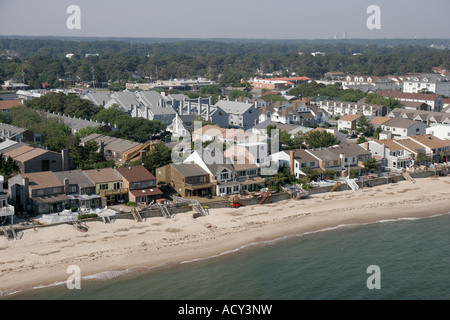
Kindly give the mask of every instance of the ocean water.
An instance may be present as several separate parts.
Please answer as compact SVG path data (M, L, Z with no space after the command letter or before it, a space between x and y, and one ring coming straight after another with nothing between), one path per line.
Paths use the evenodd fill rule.
M165 300L320 300L336 299L341 300L450 299L450 214L427 218L391 220L368 224L343 226L312 233L287 237L273 241L254 244L210 258L151 269L129 270L121 272L106 272L82 280L80 289L69 290L65 284L36 289L7 296L2 299L104 300L102 299ZM379 289L368 289L368 279L376 274L368 271L368 267L374 265L379 268L377 281Z

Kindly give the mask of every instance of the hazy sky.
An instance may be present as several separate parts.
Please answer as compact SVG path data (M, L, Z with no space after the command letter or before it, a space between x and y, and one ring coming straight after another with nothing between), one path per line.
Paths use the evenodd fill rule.
M200 38L242 38L295 39L332 38L336 33L340 39L345 31L350 38L450 38L450 0L307 0L287 0L283 1L253 0L119 0L0 0L0 35L58 36L121 37ZM381 29L369 30L366 23L371 14L366 12L370 5L379 5L381 16ZM71 15L65 12L70 5L77 5L81 11L80 19L81 29L70 30L65 23Z

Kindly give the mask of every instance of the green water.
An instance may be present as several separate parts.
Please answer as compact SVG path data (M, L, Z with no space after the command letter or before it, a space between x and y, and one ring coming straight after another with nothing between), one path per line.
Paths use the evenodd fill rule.
M299 235L267 243L255 244L231 253L199 261L183 263L151 270L136 270L119 275L106 272L95 277L106 279L88 280L83 278L80 290L69 290L65 284L53 287L36 289L3 297L9 299L159 299L169 300L188 299L226 300L241 299L259 300L330 299L450 299L450 215L428 218L380 222L366 225L350 226L304 235ZM378 266L380 271L378 281L380 289L368 289L367 280L372 274L367 272L367 268L372 265Z

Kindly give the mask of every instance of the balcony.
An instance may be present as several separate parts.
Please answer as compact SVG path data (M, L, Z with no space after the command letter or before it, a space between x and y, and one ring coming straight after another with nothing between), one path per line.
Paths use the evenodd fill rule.
M14 206L8 205L4 206L6 207L1 207L0 210L0 217L13 216L15 212L15 210Z
M214 182L197 183L193 184L186 183L184 184L186 189L191 190L196 190L200 189L209 188L213 187L217 185L217 181L212 181Z
M99 195L103 197L117 195L121 195L128 194L128 188L121 188L121 189L103 190L99 190Z

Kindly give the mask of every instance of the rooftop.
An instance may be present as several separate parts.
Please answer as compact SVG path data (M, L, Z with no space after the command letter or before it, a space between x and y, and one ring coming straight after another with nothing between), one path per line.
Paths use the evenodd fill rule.
M392 97L398 99L406 99L417 100L432 101L436 99L436 98L440 96L436 94L414 93L408 93L396 91L377 91L377 94L387 97Z
M141 164L140 166L120 167L115 170L124 178L128 181L131 182L135 182L152 180L156 180L156 177L143 166Z
M122 180L120 176L111 168L102 168L104 169L99 169L85 170L84 173L96 184L101 183L105 183L117 181L121 181Z
M418 123L418 121L402 118L390 118L390 120L383 123L384 126L402 128L408 128Z
M359 144L352 143L354 144L343 144L335 146L329 147L328 149L332 152L338 155L340 154L344 154L346 156L356 156L367 155L371 155L371 153L358 145Z
M4 100L6 101L1 100L0 103L0 110L9 110L11 107L23 105L21 101L19 100Z
M81 170L73 170L69 171L65 171L55 172L53 173L56 178L62 183L64 184L64 179L69 179L69 184L74 184L79 185L80 188L95 187L95 183Z
M219 100L214 106L220 108L229 114L243 114L249 109L255 106L253 105L255 104L240 102L222 100Z
M142 189L136 190L137 189L128 191L136 197L151 196L162 195L163 193L160 189L155 187L155 188Z
M176 164L172 163L171 166L184 176L187 177L198 176L205 175L209 175L209 173L207 172L198 165L194 163L186 163Z
M22 179L23 178L28 178L29 182L29 188L32 189L41 189L55 187L60 187L64 186L51 171L47 171L45 172L37 172L33 173L21 174Z
M378 117L376 117L371 120L370 123L375 124L381 124L379 125L383 124L391 119L392 118L380 116Z
M344 116L343 115L340 119L339 117L339 121L354 121L360 118L362 116L358 114L349 114Z
M443 148L447 146L447 143L435 136L430 134L424 134L422 135L415 135L410 137L411 139L428 147L429 148L433 149L438 148Z

